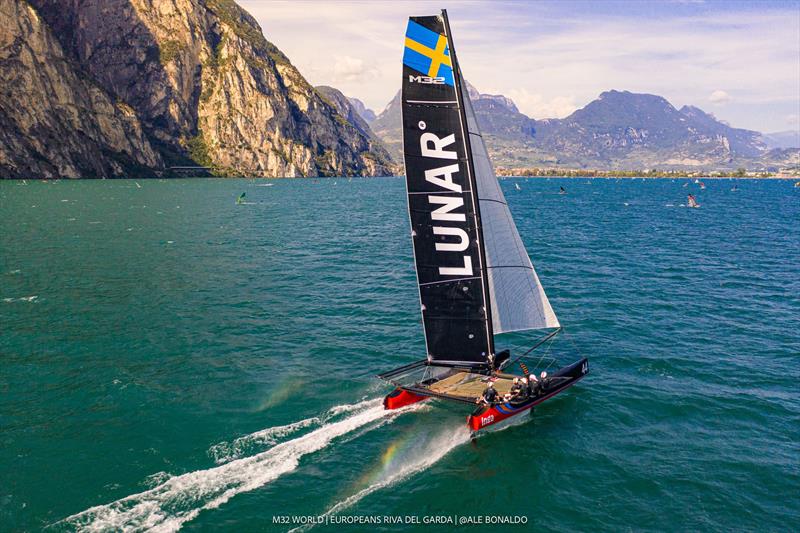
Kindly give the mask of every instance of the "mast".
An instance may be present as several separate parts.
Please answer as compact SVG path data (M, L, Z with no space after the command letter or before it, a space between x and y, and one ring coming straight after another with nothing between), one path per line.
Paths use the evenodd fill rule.
M445 32L449 46L449 53L452 58L453 76L461 121L465 152L467 156L468 175L472 190L476 192L472 196L478 236L478 244L480 259L480 269L482 273L482 277L484 300L484 311L486 315L486 327L491 359L492 363L495 352L494 337L492 325L492 311L490 305L491 300L487 268L486 252L484 246L484 238L480 212L480 206L477 197L478 186L476 179L470 139L467 129L467 121L464 102L462 102L462 79L446 8L441 10Z

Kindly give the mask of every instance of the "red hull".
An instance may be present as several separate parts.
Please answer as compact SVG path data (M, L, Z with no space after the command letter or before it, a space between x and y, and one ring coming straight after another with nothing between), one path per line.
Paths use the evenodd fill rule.
M467 417L467 423L471 430L475 432L527 411L533 407L533 403L518 409L510 408L510 404L502 404L500 405L491 407L479 415L471 415Z
M389 410L396 409L427 399L429 397L409 392L401 388L397 388L385 397L383 403L385 409Z
M505 403L497 404L478 412L467 417L467 423L471 430L475 432L517 415L528 411L536 405L552 397L573 385L581 379L588 370L588 367L582 367L580 376L567 384L545 395L538 398L530 403L515 407L509 403Z

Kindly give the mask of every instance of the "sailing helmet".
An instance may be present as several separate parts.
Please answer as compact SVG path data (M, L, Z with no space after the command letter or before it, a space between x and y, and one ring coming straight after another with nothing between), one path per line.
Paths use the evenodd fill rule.
M529 376L530 381L537 381L537 379L534 373L531 373Z
M495 384L491 381L489 381L487 386L490 388L492 388L494 385Z
M541 378L544 379L547 377L547 373L548 372L544 371L541 374Z

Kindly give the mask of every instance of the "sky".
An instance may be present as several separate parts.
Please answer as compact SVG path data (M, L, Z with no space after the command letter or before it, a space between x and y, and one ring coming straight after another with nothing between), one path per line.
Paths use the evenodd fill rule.
M564 117L593 100L603 91L614 89L662 95L675 106L694 105L735 126L765 132L800 130L800 0L719 2L699 0L649 1L454 1L396 0L392 1L238 0L258 21L267 39L280 48L311 84L333 86L379 113L400 88L403 41L408 16L437 14L442 7L447 9L463 74L481 93L501 94L512 98L522 112L536 119Z

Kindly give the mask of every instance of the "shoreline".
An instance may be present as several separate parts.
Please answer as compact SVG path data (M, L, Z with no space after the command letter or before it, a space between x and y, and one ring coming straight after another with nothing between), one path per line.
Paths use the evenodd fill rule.
M552 178L563 179L645 179L732 180L800 180L800 170L795 174L785 174L781 175L771 174L749 175L739 175L655 174L642 173L637 175L624 170L622 175L603 171L597 174L536 174L532 175L503 173L496 173L497 179L548 179ZM0 178L0 182L23 182L27 181L46 182L71 181L119 181L134 180L150 181L154 180L165 181L175 181L197 179L209 179L232 180L238 179L255 180L314 180L404 178L405 174L396 174L380 176L325 176L291 177L286 176L276 177L250 176L172 176L168 177L155 175L145 177L141 176L116 178L98 178L94 177L80 178L42 178L32 177L20 178L16 177L8 178Z

